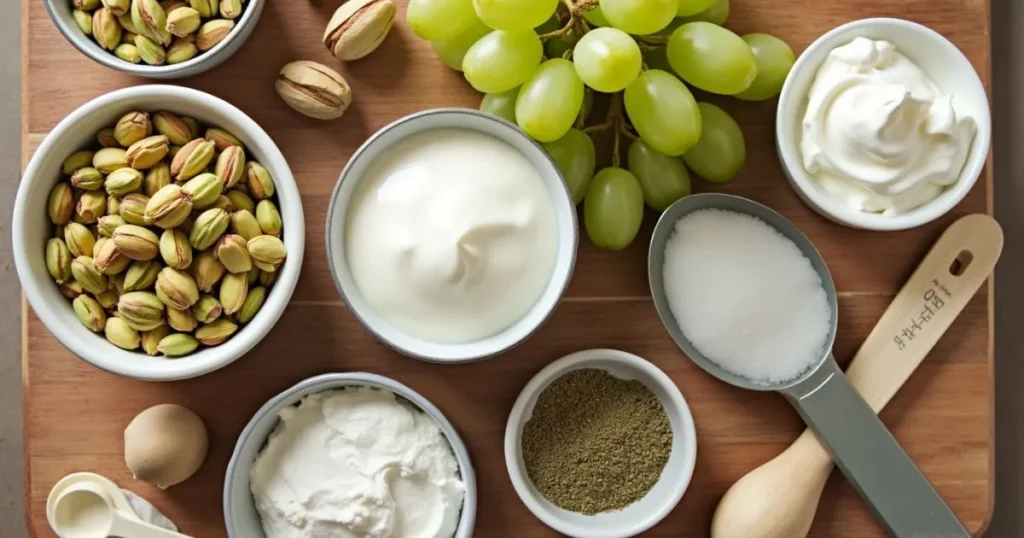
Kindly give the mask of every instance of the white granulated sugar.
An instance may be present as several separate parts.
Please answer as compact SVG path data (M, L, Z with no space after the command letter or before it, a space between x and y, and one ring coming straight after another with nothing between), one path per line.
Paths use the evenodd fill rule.
M666 245L664 283L670 309L688 340L707 358L730 372L763 384L775 384L794 379L820 359L830 331L831 313L820 276L795 244L762 220L740 213L715 209L706 209L694 212L680 219Z

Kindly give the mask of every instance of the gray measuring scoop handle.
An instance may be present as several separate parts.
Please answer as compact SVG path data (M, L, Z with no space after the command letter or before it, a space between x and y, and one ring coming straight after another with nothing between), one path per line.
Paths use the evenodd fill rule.
M814 374L784 392L830 453L834 461L891 534L900 538L947 538L970 537L969 533L841 371L834 359L829 357Z

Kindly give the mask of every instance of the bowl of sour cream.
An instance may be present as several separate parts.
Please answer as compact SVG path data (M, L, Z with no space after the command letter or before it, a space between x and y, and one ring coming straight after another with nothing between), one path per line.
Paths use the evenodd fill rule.
M874 18L855 21L835 28L812 43L798 59L784 85L777 110L776 139L779 158L788 180L803 200L820 214L838 223L857 228L877 230L899 230L918 226L945 215L965 197L982 173L989 154L991 123L987 92L968 58L951 42L933 30L911 21L889 18Z
M434 362L460 362L492 357L520 343L536 331L552 313L568 285L574 266L578 236L575 207L559 171L544 151L516 127L493 116L469 109L435 109L404 117L381 129L358 149L341 174L331 200L326 223L326 250L336 285L355 316L381 341L407 356Z

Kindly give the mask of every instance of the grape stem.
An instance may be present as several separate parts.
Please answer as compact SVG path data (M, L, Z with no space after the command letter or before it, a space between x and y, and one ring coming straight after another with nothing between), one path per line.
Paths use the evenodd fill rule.
M619 167L620 163L620 146L621 134L625 129L625 121L623 109L623 94L619 92L612 95L606 118L606 123L609 123L614 129L614 137L612 157L612 167Z
M646 45L650 46L652 48L656 48L660 46L666 46L670 38L666 36L652 36L633 36L638 42L641 46Z
M563 28L538 36L542 43L549 40L563 37L571 30L572 30L576 23L576 17L571 11L568 21Z

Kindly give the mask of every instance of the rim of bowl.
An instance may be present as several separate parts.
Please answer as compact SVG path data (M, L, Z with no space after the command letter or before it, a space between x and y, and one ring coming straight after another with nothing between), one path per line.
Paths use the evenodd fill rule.
M57 0L45 0L46 9L51 19L65 39L80 52L94 61L106 67L138 76L150 78L182 78L199 74L213 68L234 54L250 36L264 9L264 0L247 0L248 6L239 18L235 20L235 25L226 37L210 49L185 62L158 66L135 64L122 60L109 51L101 50L97 43L95 48L83 44L81 40L88 40L95 44L91 37L84 35L74 23L60 16L54 4ZM226 51L235 41L239 41L233 50Z
M268 134L253 120L238 108L217 97L195 89L172 85L151 84L121 89L98 97L76 108L50 131L34 153L23 174L15 200L12 222L12 243L15 264L24 294L36 315L63 346L83 360L105 371L131 378L150 381L171 381L197 377L217 370L244 356L272 329L287 307L298 280L304 255L305 225L299 190L285 158ZM77 122L101 109L129 99L145 99L155 102L170 95L190 104L216 109L241 127L240 131L263 156L261 160L273 170L276 188L296 203L280 208L286 234L292 236L287 242L288 260L281 268L279 277L257 315L224 344L205 349L193 355L165 361L167 368L154 369L123 358L122 354L136 354L141 352L121 350L103 339L102 335L92 333L102 345L79 341L56 329L65 327L54 312L55 306L45 298L42 286L54 286L48 275L42 280L33 273L28 257L40 249L28 247L23 233L28 208L29 184L55 181L59 178L41 178L39 170L60 139ZM71 309L71 302L64 302L59 308ZM210 358L201 361L195 360L204 354ZM282 289L276 296L272 290Z
M473 109L453 107L431 109L403 116L380 129L363 142L347 162L334 187L327 211L325 238L327 258L333 280L345 304L360 323L379 341L391 349L409 357L427 362L443 364L459 364L491 358L511 350L522 344L543 327L553 314L569 286L575 268L579 239L578 219L571 195L556 164L537 142L530 138L516 126L496 116ZM559 179L565 197L571 208L571 245L557 247L559 252L565 247L570 253L565 277L558 285L557 294L553 296L551 305L535 324L509 345L498 349L486 349L473 353L451 353L457 358L443 358L400 345L392 340L357 307L349 296L339 274L350 272L346 264L337 265L334 261L332 239L339 228L334 221L335 207L343 202L340 198L342 187L356 161L362 157L376 141L392 130L404 124L437 115L464 115L488 120L508 128L509 136L518 136L532 145L549 164ZM478 345L478 341L462 344L428 344L451 350ZM495 334L501 334L516 326L512 325ZM539 300L524 317L540 304ZM556 214L558 202L553 200ZM395 327L394 332L405 333ZM389 143L381 151L391 147ZM358 286L352 292L359 293ZM367 303L364 308L373 309Z
M949 212L966 197L980 177L988 160L991 138L991 109L987 91L969 60L957 46L940 33L922 24L899 18L878 17L852 21L836 27L817 38L800 54L782 88L776 112L775 133L777 153L785 175L801 199L808 205L824 216L841 224L857 228L880 231L892 231L913 228L935 220ZM971 93L982 96L984 105L982 117L973 117L978 126L970 147L978 149L970 151L956 183L946 188L940 196L904 214L888 216L851 209L823 192L803 168L798 148L798 137L791 136L804 108L805 95L796 95L794 74L809 70L817 70L823 58L812 65L812 57L824 48L837 46L835 41L847 34L861 35L857 31L875 31L879 30L895 31L917 35L932 42L950 61L951 68L959 71L972 88Z
M603 348L578 351L562 357L547 365L531 378L518 395L510 413L505 431L503 445L507 472L518 496L534 516L551 528L566 535L590 538L625 538L637 535L658 524L674 510L687 490L695 470L697 450L696 431L691 411L685 398L677 386L665 372L649 361L637 355L620 350ZM530 479L520 470L522 428L527 421L524 417L526 407L538 397L554 380L571 371L584 368L593 362L613 362L643 373L655 382L667 395L671 406L675 408L683 418L683 432L673 430L673 444L680 439L684 447L683 461L684 473L679 482L652 517L630 524L627 528L595 530L573 524L553 516L540 502L531 490ZM663 473L658 482L667 478Z
M240 459L243 448L256 441L252 436L257 426L265 420L280 420L271 413L289 399L297 399L292 405L309 395L329 390L336 390L352 386L369 386L389 391L411 402L436 422L444 435L457 461L464 486L463 503L455 538L468 538L472 537L476 516L477 494L475 473L467 446L452 423L431 401L403 383L386 376L364 372L323 374L305 379L276 395L260 407L245 426L237 440L227 467L222 498L222 508L225 522L229 529L233 529L232 492L232 480L236 470L242 463ZM257 455L268 439L262 439ZM248 483L249 477L247 472L242 476ZM247 466L251 468L253 462L246 462Z

